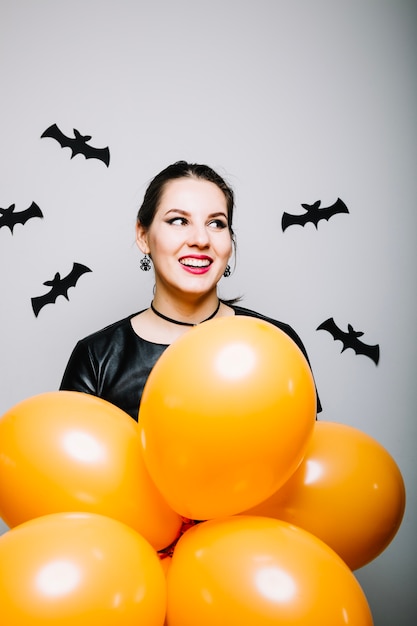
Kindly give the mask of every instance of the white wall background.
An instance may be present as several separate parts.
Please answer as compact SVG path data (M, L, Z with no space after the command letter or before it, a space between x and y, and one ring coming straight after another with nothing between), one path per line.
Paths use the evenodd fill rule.
M0 208L14 204L19 212L35 201L45 216L10 229L0 228L0 268L1 414L23 398L58 387L69 353L78 338L149 304L153 278L139 270L139 253L133 244L135 213L149 179L167 164L180 158L209 163L229 179L237 193L238 264L234 276L224 283L223 296L245 295L243 304L292 324L303 338L309 352L324 408L321 418L351 424L374 436L395 458L404 476L408 498L406 514L398 535L381 556L356 573L372 607L376 626L414 626L417 618L415 591L416 492L415 488L416 402L416 216L417 6L412 0L212 0L205 2L186 0L2 0L0 7ZM92 145L111 148L110 168L95 159L73 158L53 140L39 137L54 121L68 135L74 128L93 136ZM320 199L325 207L341 196L351 212L318 225L280 230L282 212L301 212L300 204ZM324 331L316 332L317 325L332 315L345 330L348 323L365 332L363 340L381 347L380 365L341 347ZM69 272L74 260L92 268L69 293L70 302L61 297L34 316L29 298L45 293L44 281Z

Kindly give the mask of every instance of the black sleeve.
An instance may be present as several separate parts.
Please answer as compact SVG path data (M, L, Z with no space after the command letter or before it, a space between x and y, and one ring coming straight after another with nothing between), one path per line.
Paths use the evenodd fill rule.
M60 386L60 390L77 391L97 395L97 374L88 347L84 342L80 341L76 345L71 355L65 370L62 381Z

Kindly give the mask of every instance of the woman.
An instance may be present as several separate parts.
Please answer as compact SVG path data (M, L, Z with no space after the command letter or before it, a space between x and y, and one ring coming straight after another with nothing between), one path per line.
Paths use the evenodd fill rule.
M195 325L222 316L244 315L264 319L281 329L291 337L307 357L305 349L299 337L291 327L252 311L219 299L217 289L220 279L230 274L229 260L233 252L234 236L232 225L234 202L233 191L223 179L208 166L179 161L167 167L151 181L137 216L136 243L144 255L140 268L147 270L154 266L155 278L154 296L149 308L132 315L97 332L78 342L67 365L60 389L84 392L98 396L116 405L137 420L140 401L145 383L156 361L168 346Z

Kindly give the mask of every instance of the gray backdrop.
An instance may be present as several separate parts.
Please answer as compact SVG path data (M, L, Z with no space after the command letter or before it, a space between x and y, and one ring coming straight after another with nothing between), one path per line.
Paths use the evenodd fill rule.
M417 617L414 594L416 518L415 465L416 231L416 2L404 0L213 0L209 2L152 0L2 0L0 7L1 84L0 207L22 211L35 201L45 217L0 230L0 289L1 377L0 414L24 398L57 388L70 351L78 338L150 304L153 278L139 270L140 255L134 244L135 213L149 178L178 158L209 163L226 176L236 190L238 255L236 273L222 284L222 296L244 295L243 304L292 324L302 337L309 352L324 409L321 418L351 424L373 436L392 454L404 476L408 497L406 515L397 536L382 555L356 573L372 607L376 626L414 626ZM74 128L93 137L91 145L111 148L110 166L60 148L54 139L39 137L54 122L69 136ZM380 364L350 350L341 353L342 344L316 327L330 316L346 331L348 323L364 332L363 341L381 346ZM69 302L61 296L34 316L30 298L46 293L45 281L70 272L74 260L91 268L69 292ZM350 215L337 215L328 221L281 229L282 212L300 213L302 203L330 205L339 197L346 203Z

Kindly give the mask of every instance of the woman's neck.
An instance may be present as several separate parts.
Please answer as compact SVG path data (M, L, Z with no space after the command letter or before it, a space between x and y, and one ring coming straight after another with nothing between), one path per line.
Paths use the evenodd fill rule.
M136 316L131 321L133 329L137 335L143 339L153 343L169 345L193 328L168 322L155 315L150 307ZM184 315L178 318L174 318L175 310L170 309L172 316L167 316L182 321L190 321L194 322L208 317L211 311L215 310L216 304L216 300L213 307L213 302L210 303L211 309L207 308L208 312L200 310L201 317L188 318ZM230 316L234 315L234 310L221 301L219 310L217 314L213 319L217 319L219 317ZM153 304L157 309L157 304ZM180 311L176 312L179 316ZM164 309L164 313L168 309Z
M213 297L205 299L203 302L187 302L183 300L177 302L171 299L159 297L156 292L149 308L155 316L167 323L174 324L181 326L194 326L214 318L219 312L221 306L221 302L216 293Z

